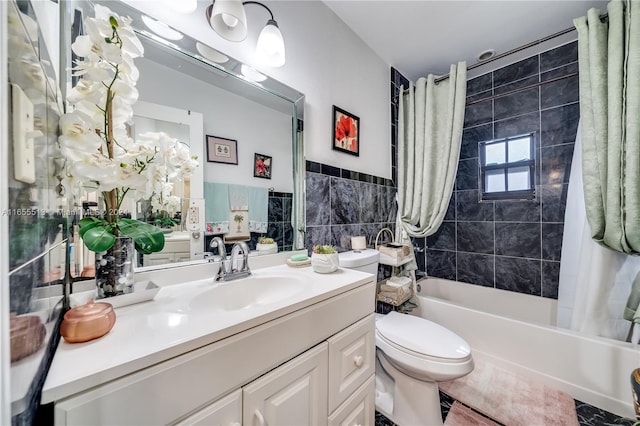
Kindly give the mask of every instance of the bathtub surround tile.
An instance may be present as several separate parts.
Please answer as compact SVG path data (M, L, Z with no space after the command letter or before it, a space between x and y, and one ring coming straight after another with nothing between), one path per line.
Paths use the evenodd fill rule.
M433 235L426 237L426 247L434 249L456 251L456 222L443 222L438 230ZM423 244L422 248L424 248Z
M470 105L465 108L465 112L464 125L465 128L487 123L492 121L493 111L493 102L490 100Z
M541 204L539 199L533 200L503 201L495 201L495 220L502 222L540 222L541 218Z
M494 287L494 257L496 256L471 253L457 252L457 280L462 282L490 287Z
M493 139L493 123L482 125L466 129L463 132L460 153L460 160L479 157L478 150L478 143L484 141L488 141Z
M560 261L564 228L564 223L542 223L542 259Z
M570 175L572 158L573 156L574 144L566 144L562 145L558 145L545 148L541 148L541 161L542 165L541 170L541 179L540 184L543 185L559 183L568 183Z
M580 114L579 102L572 104L546 110L541 112L541 147L547 147L568 143L572 144L575 142Z
M460 160L458 166L457 175L455 184L457 190L463 190L478 189L479 166L477 157L464 160Z
M517 89L521 89L539 82L539 75L538 74L528 77L509 83L494 88L493 92L497 95L502 94L513 91Z
M556 81L541 86L541 107L544 109L555 106L567 104L579 101L579 80L578 76L573 76L571 77Z
M479 202L479 194L478 190L469 190L467 191L456 191L456 216L458 221L494 221L494 202Z
M426 253L426 271L428 276L442 278L452 280L457 280L456 273L457 253L454 251L448 251L428 249Z
M537 259L541 258L541 223L513 223L495 222L495 246L496 254L501 255Z
M450 199L446 214L445 215L444 220L447 221L455 221L456 219L456 203L457 191L453 191ZM397 207L396 205L396 209L397 211Z
M500 120L540 110L539 95L539 87L529 88L518 92L503 96L494 100L494 120Z
M483 75L479 76L467 81L467 90L466 92L467 96L473 95L477 93L492 89L493 82L492 77L493 77L492 73L488 73Z
M494 254L494 222L458 222L457 226L456 237L457 250L460 252L478 253L487 254Z
M537 74L539 71L539 60L538 55L536 55L513 64L506 66L495 71L493 71L493 85L496 87L512 82Z
M535 260L501 256L495 256L495 288L527 294L541 296L541 261L536 259Z
M540 126L540 115L537 111L506 119L497 121L494 124L494 139L497 139L525 134L533 132L539 132Z
M564 223L568 184L554 184L552 185L540 185L540 194L542 206L542 222L553 222Z
M575 73L579 72L578 62L574 62L569 64L541 73L540 77L541 81L546 81L551 80L557 78L568 76Z
M560 262L542 260L541 265L541 285L542 297L554 299L558 299L559 280L560 266Z
M540 54L540 70L543 72L566 64L570 62L574 62L578 60L578 41L574 41Z

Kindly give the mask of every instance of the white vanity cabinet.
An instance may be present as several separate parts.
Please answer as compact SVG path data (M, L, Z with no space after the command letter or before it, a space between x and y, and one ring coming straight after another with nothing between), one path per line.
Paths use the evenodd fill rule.
M188 235L182 236L176 237L169 237L165 239L165 244L162 251L146 255L144 255L143 260L144 266L153 266L188 261L191 259L190 252L190 241Z
M93 387L85 389L55 401L55 424L60 425L131 425L154 424L207 425L344 425L373 424L374 415L373 392L375 346L374 337L375 320L374 313L375 284L373 278L362 285L178 356Z

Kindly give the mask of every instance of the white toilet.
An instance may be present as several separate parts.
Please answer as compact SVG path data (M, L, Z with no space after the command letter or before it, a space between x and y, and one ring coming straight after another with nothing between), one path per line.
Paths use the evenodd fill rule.
M475 366L468 343L451 331L435 323L419 317L392 312L385 315L376 315L376 409L399 426L429 425L443 425L437 382L455 379L470 373ZM360 251L348 251L339 254L340 266L377 275L379 251L371 249Z

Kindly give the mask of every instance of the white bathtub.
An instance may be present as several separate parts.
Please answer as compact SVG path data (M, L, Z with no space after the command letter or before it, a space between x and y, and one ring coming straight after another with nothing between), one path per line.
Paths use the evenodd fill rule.
M555 327L556 309L557 302L554 300L436 278L427 278L419 281L421 289L418 296L419 306L415 314L440 324L464 338L471 346L474 357L496 363L502 367L535 379L571 394L574 398L624 417L635 418L630 383L630 375L633 369L640 367L640 346L603 338L587 336L571 331Z

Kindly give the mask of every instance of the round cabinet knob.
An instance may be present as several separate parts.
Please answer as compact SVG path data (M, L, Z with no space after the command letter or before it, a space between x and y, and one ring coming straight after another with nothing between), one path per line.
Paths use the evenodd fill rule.
M356 355L353 360L356 367L359 368L363 365L363 361L364 361L363 357L360 355Z

